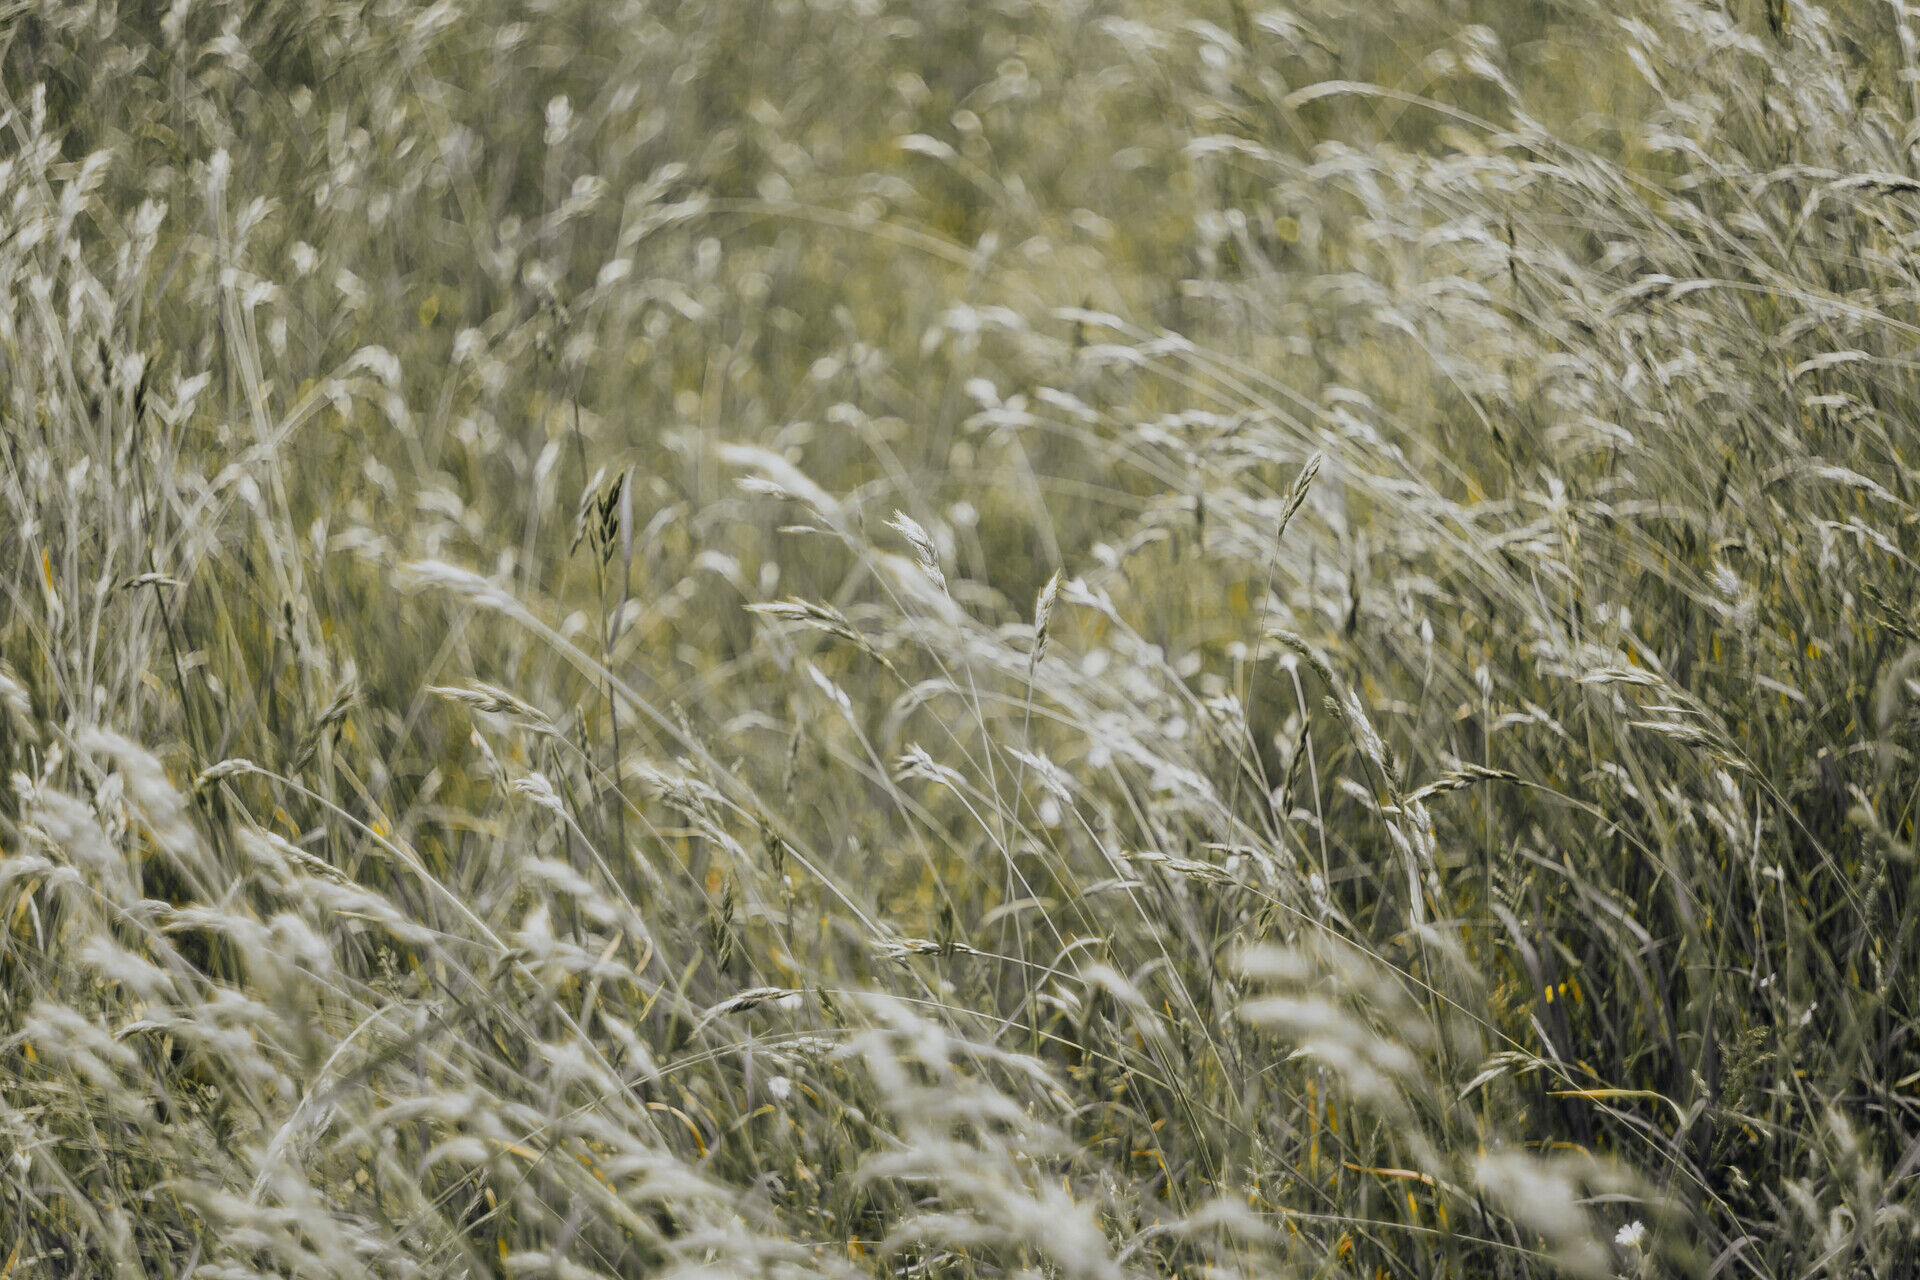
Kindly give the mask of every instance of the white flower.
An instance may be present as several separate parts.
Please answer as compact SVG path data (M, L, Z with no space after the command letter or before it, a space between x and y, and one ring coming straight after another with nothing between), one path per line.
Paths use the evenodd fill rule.
M1625 1248L1640 1250L1647 1235L1645 1224L1637 1220L1620 1228L1614 1239L1615 1244Z

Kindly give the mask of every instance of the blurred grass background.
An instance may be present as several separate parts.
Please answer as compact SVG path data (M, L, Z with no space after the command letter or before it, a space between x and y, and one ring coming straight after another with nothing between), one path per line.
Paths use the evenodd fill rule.
M1254 1275L1900 1276L1916 1241L1914 803L1920 628L1913 601L1920 105L1910 9L1899 3L1128 2L218 3L20 5L0 16L0 708L0 1178L0 1276Z

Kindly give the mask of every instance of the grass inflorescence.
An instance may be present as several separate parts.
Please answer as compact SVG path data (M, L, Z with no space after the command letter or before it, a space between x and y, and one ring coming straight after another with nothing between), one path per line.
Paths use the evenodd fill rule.
M1920 800L1920 469L1920 63L1907 6L1863 1L1452 3L833 0L85 3L0 14L0 889L0 1277L1253 1276L1898 1276L1920 1242L1915 809Z

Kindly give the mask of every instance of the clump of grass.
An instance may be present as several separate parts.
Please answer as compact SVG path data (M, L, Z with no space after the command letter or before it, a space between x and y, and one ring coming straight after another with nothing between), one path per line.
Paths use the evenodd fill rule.
M0 566L0 1275L799 1275L1896 1275L1915 1241L1914 897L1915 507L1913 32L1890 6L1522 5L834 4L372 6L282 0L265 6L43 5L0 18Z

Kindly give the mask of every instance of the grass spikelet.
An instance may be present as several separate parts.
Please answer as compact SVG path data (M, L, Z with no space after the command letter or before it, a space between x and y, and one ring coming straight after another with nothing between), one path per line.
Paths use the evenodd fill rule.
M1036 669L1044 656L1051 637L1051 628L1054 609L1064 576L1060 570L1055 570L1037 596L1034 612L1034 638L1029 660L1029 670Z
M1157 867L1181 877L1216 884L1233 884L1233 877L1224 869L1209 863L1156 851L1134 851L1122 855L1123 860Z
M1402 803L1409 805L1424 802L1437 796L1467 789L1488 781L1518 781L1519 775L1511 771L1467 763L1463 763L1451 772L1408 792Z
M914 553L920 569L940 592L947 593L947 583L939 562L939 553L931 537L921 525L903 512L896 511L888 525L904 538Z
M550 734L558 732L551 719L546 714L509 691L484 682L475 682L470 688L428 685L424 691L446 700L458 703L486 713L516 718L528 727L540 732Z
M1312 485L1324 462L1324 454L1316 451L1302 467L1286 498L1276 525L1274 537L1276 544L1282 539L1293 518L1304 504Z
M820 631L851 643L860 652L877 662L898 678L899 674L889 658L880 652L868 637L856 629L840 611L829 605L796 599L783 601L755 603L746 607L752 613Z

